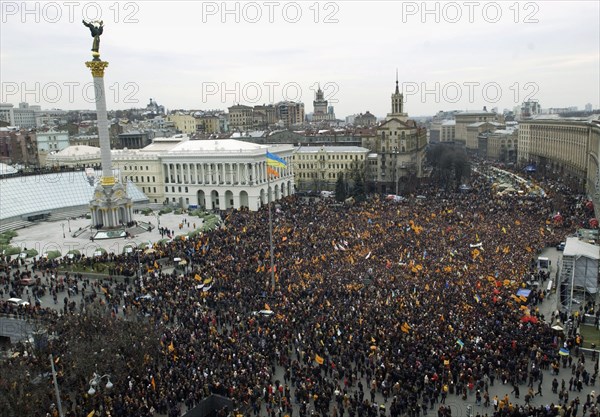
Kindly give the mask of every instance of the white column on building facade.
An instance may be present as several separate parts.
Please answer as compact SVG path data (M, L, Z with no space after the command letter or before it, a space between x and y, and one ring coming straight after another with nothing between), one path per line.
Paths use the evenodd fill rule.
M240 165L239 161L236 165L236 180L239 185L240 183Z
M169 163L168 163L164 165L166 165L166 172L167 176L166 183L170 183L171 182L171 178L170 165Z
M251 177L253 182L256 183L257 181L256 172L256 168L255 163L251 163L251 173L252 173Z
M258 162L257 165L257 169L258 173L257 174L261 184L264 182L263 171L262 162Z
M198 165L199 164L195 163L193 165L194 176L194 180L193 183L196 184L198 183Z

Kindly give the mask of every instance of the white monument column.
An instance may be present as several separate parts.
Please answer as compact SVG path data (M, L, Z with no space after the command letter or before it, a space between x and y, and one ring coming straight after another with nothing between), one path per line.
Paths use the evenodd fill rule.
M102 176L102 185L111 185L115 183L115 179L112 172L112 168L110 148L109 126L106 105L106 97L104 85L104 72L109 63L105 61L94 61L86 62L86 66L91 69L94 84L95 98L97 117L97 124L99 139L101 154Z
M100 36L103 31L102 22L92 22L87 24L84 20L84 25L90 28L94 41L92 51L93 60L84 63L91 71L93 79L97 117L97 124L101 154L102 176L100 182L96 187L90 205L91 214L97 213L92 218L98 223L91 225L103 229L123 229L131 218L131 198L128 197L126 189L114 176L112 170L109 129L106 104L106 96L104 84L104 74L109 62L101 61L99 51ZM98 217L98 213L103 213Z

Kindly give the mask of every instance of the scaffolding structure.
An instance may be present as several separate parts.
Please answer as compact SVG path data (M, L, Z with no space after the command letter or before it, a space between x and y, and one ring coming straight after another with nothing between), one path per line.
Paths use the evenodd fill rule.
M559 307L561 311L569 313L579 310L583 306L590 302L595 303L599 292L598 273L598 263L600 252L598 246L583 242L574 237L567 240L560 269L559 287Z

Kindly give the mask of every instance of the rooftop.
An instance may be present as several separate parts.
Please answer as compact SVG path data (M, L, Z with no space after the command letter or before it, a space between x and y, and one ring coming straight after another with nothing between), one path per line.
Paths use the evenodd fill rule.
M195 140L182 142L168 152L199 152L240 151L246 151L266 149L270 147L266 145L262 145L233 139L222 139L218 140Z
M18 169L13 168L13 167L3 163L0 163L0 176L9 174L13 174L19 171L16 170Z
M597 260L600 259L600 248L595 245L581 241L576 237L570 237L566 239L566 243L563 254L563 257L569 256L570 257L577 257L581 256Z
M478 122L472 123L467 125L467 127L479 127L483 125L488 124L496 126L503 126L503 124L501 123L496 122L492 121L486 121L482 122Z
M365 153L370 151L366 148L357 146L303 146L297 149L297 153L317 153L323 151L327 153Z
M69 146L61 150L54 154L55 156L60 157L70 157L81 156L100 155L100 147L95 147L84 145L75 145L73 146Z

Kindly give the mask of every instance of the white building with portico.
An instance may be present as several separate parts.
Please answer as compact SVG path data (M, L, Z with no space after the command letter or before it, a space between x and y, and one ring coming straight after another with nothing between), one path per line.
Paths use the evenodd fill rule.
M258 210L262 204L266 204L269 200L274 201L294 193L294 176L292 160L294 149L292 144L270 145L262 145L231 139L214 140L191 140L183 141L170 150L159 155L164 177L164 193L167 201L172 204L179 204L184 207L197 207L220 210L247 207L251 210ZM272 168L279 174L267 176L267 150L285 160L288 165L284 168Z

